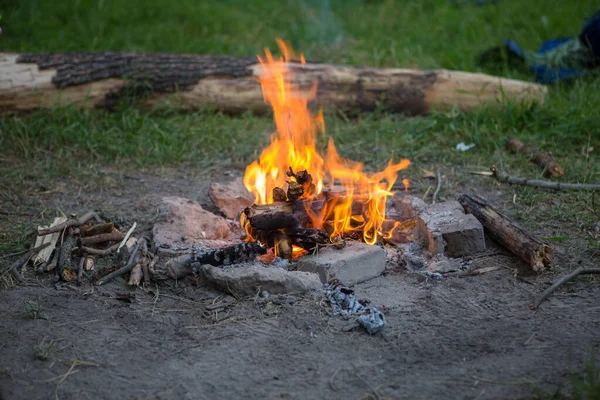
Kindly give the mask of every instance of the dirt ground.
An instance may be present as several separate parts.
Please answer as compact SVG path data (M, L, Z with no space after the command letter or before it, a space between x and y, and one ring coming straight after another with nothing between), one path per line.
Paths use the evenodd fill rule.
M0 399L227 399L231 398L292 399L490 399L529 398L539 390L551 392L569 380L570 373L582 371L585 362L600 355L600 285L583 280L556 293L535 313L528 306L553 280L553 274L527 275L517 269L518 262L490 242L489 256L474 261L484 266L501 265L502 269L479 276L434 280L391 266L382 277L355 286L357 294L386 309L387 326L382 333L371 336L362 331L343 331L348 322L331 315L319 293L300 297L292 304L260 298L237 299L193 281L163 283L147 289L130 289L120 279L101 287L53 282L49 276L27 275L28 285L0 292ZM170 171L160 176L141 173L127 176L104 171L102 184L90 189L70 179L58 180L41 192L31 191L15 197L3 206L37 214L45 210L48 220L56 208L76 213L97 209L117 220L134 221L149 230L162 195L175 195L190 198L211 209L206 191L210 178L189 175L182 171ZM591 265L593 260L573 256L557 243L559 260L562 266Z

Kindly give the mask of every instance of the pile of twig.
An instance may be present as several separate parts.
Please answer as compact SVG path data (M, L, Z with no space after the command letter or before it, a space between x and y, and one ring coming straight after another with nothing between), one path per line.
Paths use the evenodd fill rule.
M95 270L96 258L112 255L119 252L119 258L127 262L124 266L98 280L97 284L102 284L111 280L115 277L130 272L129 285L139 285L143 277L145 283L150 283L151 276L150 272L158 260L148 250L148 243L146 238L137 239L131 236L136 227L136 223L126 232L121 232L113 222L105 222L94 212L89 212L77 218L73 216L69 219L62 217L55 218L54 222L48 227L39 227L35 245L12 264L10 270L13 278L19 282L23 282L21 272L30 262L38 272L53 272L58 280L81 282L84 272Z

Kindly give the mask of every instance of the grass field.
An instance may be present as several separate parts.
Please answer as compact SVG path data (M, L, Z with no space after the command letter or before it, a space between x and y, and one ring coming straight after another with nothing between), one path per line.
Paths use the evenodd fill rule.
M441 68L486 72L519 79L531 79L526 72L502 66L493 71L481 70L476 63L477 55L509 36L527 49L536 49L545 39L578 34L586 16L597 10L598 1L504 0L478 7L467 1L432 0L412 1L343 0L267 1L130 0L122 3L112 0L67 0L55 2L44 0L4 0L0 2L1 21L0 52L91 51L106 50L145 51L251 56L262 53L265 46L275 49L275 37L285 38L310 59L334 63L382 67ZM511 135L554 154L566 171L563 182L600 183L600 77L550 87L547 102L541 106L525 107L511 103L502 111L483 109L467 114L455 111L414 118L378 112L349 117L338 113L326 115L327 134L335 138L339 151L346 157L365 162L369 168L382 167L389 158L409 157L413 162L412 177L417 180L422 168L452 170L455 176L470 170L487 170L493 163L509 174L539 179L541 171L522 157L505 153L504 142ZM236 118L212 112L187 114L165 111L142 112L131 104L123 104L117 112L79 111L70 108L39 111L29 115L3 115L0 121L0 203L23 190L23 181L89 173L104 165L130 170L181 166L210 172L224 166L241 168L259 154L273 125L270 118L246 114ZM586 236L600 218L600 207L591 193L559 193L519 187L511 188L520 200L512 213L536 228L552 221L562 226L555 236L565 238ZM23 242L0 226L0 253L21 249ZM588 257L595 257L600 245L592 240L583 250ZM475 143L475 148L462 154L454 149L458 142Z

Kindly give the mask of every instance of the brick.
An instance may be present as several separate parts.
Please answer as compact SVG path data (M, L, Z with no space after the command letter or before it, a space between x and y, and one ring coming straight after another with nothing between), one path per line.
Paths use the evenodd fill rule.
M318 254L303 257L298 260L297 265L297 271L317 272L323 284L332 278L337 278L344 284L349 286L377 277L384 271L386 264L386 253L381 247L369 245L361 242L347 242L346 246L340 250L333 248L328 248L320 250Z
M444 254L449 257L460 257L480 252L485 250L485 241L483 227L479 221L471 214L465 214L462 206L457 201L450 201L429 206L422 211L419 217L422 221L417 222L416 236L421 244L429 251L435 254Z
M424 210L428 205L420 198L405 194L401 192L396 192L390 200L387 215L392 218L397 219L405 219L414 217Z

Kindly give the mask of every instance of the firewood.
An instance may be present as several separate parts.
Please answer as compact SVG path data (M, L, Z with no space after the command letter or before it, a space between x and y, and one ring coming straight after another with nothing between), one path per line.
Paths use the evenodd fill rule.
M63 236L63 237L58 258L57 269L58 274L61 279L65 281L70 281L74 280L76 276L75 273L76 270L72 263L72 259L71 255L72 251L76 246L76 240L68 228Z
M102 222L102 219L94 212L89 212L76 219L70 219L60 224L46 228L38 229L38 235L40 236L62 231L70 227L79 227L90 221L91 219L95 219L98 222Z
M482 224L489 235L495 240L526 263L535 271L541 271L549 267L553 261L553 249L530 233L520 227L513 221L490 204L484 199L478 196L471 196L463 193L458 199L465 209L466 212L474 215Z
M84 237L80 239L79 244L82 246L87 246L100 243L122 241L125 237L125 233L120 232L115 232L99 234L94 236Z
M80 246L78 250L81 252L86 253L90 255L103 256L108 255L116 251L120 244L118 243L117 243L105 249L98 249L84 246Z
M564 171L554 158L551 152L542 152L535 148L527 146L519 140L515 138L509 138L506 144L507 149L512 152L515 153L525 154L529 156L531 162L545 169L543 174L547 177L559 177L563 175Z
M311 228L297 228L285 231L292 244L309 251L313 251L320 246L326 245L330 243L329 234L323 230ZM337 246L345 246L340 243L336 242Z
M140 238L137 242L132 252L126 265L119 269L114 271L98 280L96 284L99 286L104 284L119 276L131 271L134 266L139 262L141 258L147 251L148 246L146 238Z
M35 247L39 246L45 243L49 243L51 244L41 251L34 257L33 261L33 265L37 266L44 263L48 263L53 252L60 237L60 232L55 232L49 235L37 236L34 246ZM65 217L57 217L49 227L57 226L65 222L68 219ZM46 229L48 227L38 227L38 230L42 229Z
M293 181L289 181L291 182L288 182L288 186L287 197L289 201L295 201L300 198L304 194L304 190L301 184L298 183Z
M20 274L20 270L29 260L33 255L51 245L49 242L33 248L29 250L10 265L9 269L11 274L15 280L22 283L24 282Z
M285 191L282 188L276 187L272 190L273 197L273 201L276 202L283 202L287 201L287 195Z
M82 225L80 233L82 237L95 236L95 235L111 233L116 229L114 223L110 222L111 223L103 223L95 225L90 227L86 224Z
M289 237L282 232L278 231L273 236L275 255L283 259L292 260L292 246Z
M139 286L140 283L142 278L142 268L140 263L138 263L132 268L128 282L129 287L130 286Z
M267 248L256 242L246 242L240 244L227 247L214 249L194 246L192 253L183 255L170 260L164 266L165 271L171 270L173 276L179 276L181 271L188 271L191 266L195 263L202 264L207 264L217 266L229 265L256 258L256 256L266 254Z
M5 110L25 111L62 105L76 105L82 108L113 108L122 97L129 95L137 96L146 107L175 106L186 111L209 108L230 113L242 113L249 110L260 113L268 111L258 79L261 69L255 57L240 58L225 56L116 52L84 53L52 53L28 54L0 53L0 70L4 72L6 84L0 86L0 107ZM505 107L506 100L543 103L547 90L543 85L477 73L442 70L421 71L408 69L355 67L314 63L290 63L289 67L302 89L308 91L318 81L316 100L323 108L348 112L370 111L380 109L408 114L425 114L435 110L448 110L456 107L466 112L483 104L497 108ZM179 102L168 101L177 90Z

